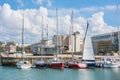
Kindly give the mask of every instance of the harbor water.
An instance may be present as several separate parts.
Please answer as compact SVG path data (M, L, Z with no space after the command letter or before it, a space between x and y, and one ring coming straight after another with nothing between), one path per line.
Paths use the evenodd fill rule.
M51 69L50 68L46 69L32 69L34 68L28 69L19 69L15 67L12 67L0 66L0 80L120 80L120 70L119 68L117 69L118 68L114 69L109 69L111 68L107 69L99 68L83 69L68 69L68 68L63 70Z

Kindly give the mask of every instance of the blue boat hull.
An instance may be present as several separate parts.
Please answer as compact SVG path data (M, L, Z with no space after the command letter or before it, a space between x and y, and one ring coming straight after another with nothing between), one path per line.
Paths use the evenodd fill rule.
M87 64L88 68L95 67L95 60L83 60L81 61Z
M47 68L48 66L48 64L36 64L36 68Z

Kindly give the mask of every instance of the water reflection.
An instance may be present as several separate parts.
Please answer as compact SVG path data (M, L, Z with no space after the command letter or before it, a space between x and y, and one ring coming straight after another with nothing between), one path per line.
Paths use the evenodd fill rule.
M113 69L109 68L110 69L101 68L85 69L67 69L61 70L51 69L47 68L49 69L32 69L24 70L18 69L14 67L13 68L11 67L0 67L0 80L120 80L120 69L118 68L114 69L116 68Z

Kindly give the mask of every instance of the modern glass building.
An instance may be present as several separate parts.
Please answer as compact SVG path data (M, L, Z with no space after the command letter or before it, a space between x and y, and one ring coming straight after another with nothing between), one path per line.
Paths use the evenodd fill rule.
M113 32L109 33L98 35L92 37L92 41L93 49L95 55L108 55L106 54L111 55L112 52L115 51L113 52L118 52L119 46L118 44L119 44L120 44L120 43L118 43L118 36L118 32Z

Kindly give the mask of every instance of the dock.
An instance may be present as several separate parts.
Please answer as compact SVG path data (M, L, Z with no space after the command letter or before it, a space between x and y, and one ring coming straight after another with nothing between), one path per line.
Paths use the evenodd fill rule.
M41 59L41 57L46 61L49 59L56 57L54 56L35 56L31 54L27 54L23 56L20 54L0 54L0 64L2 65L15 66L18 61L23 60L27 60L31 62L33 64L34 64L36 60ZM71 59L72 59L72 55L70 54L65 54L61 55L58 55L58 57L63 59L64 62L66 62ZM82 58L82 56L78 55L74 55L74 58L77 59L81 60ZM95 58L96 60L102 57L105 57L103 56L95 56Z

